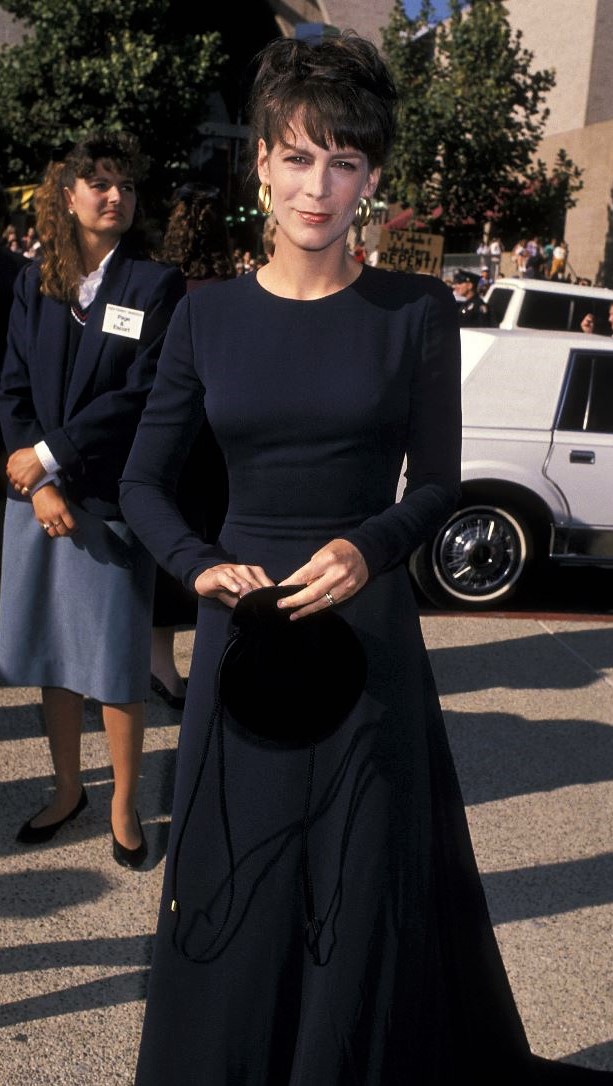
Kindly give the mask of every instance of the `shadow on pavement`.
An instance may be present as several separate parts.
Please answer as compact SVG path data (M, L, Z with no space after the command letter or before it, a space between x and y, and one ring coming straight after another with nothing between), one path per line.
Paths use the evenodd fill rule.
M578 909L611 904L613 900L613 852L589 858L552 864L545 864L535 867L483 874L482 881L486 892L491 919L495 925L568 912Z
M494 641L471 645L430 649L429 655L436 677L440 696L494 688L525 690L552 689L556 690L581 689L597 682L601 676L600 669L613 668L613 632L607 624L601 629L538 634L501 641Z
M102 1008L112 1005L120 1005L145 999L149 970L139 970L126 973L113 975L58 991L36 996L6 1004L0 1010L0 1026L5 1027L37 1020Z
M527 720L523 717L504 713L462 713L445 710L445 721L465 804L469 806L536 792L552 791L559 788L611 780L613 776L613 728L595 721L573 720Z

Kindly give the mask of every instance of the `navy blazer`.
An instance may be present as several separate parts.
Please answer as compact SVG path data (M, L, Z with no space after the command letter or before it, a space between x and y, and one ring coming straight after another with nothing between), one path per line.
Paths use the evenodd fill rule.
M0 364L4 356L10 311L12 306L15 281L22 267L28 266L28 260L21 255L5 249L0 249Z
M64 356L68 346L69 320L67 304L40 294L40 272L37 264L25 268L17 279L9 327L7 350L0 380L0 424L8 452L34 445L43 438L60 467L67 497L91 512L107 518L120 516L117 486L155 373L157 361L174 307L185 292L183 276L175 267L131 256L122 242L111 259L88 316L66 390ZM145 312L139 340L101 331L108 303ZM20 496L9 488L11 497L20 501Z

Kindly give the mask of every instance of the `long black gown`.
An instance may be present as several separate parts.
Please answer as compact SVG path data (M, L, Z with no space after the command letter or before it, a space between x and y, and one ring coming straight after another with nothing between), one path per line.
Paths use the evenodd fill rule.
M213 286L180 302L167 335L157 379L124 474L122 505L126 518L160 562L190 587L199 571L225 559L261 564L275 581L285 578L334 536L351 540L365 556L371 578L365 588L338 608L360 637L368 658L367 688L341 729L316 747L308 849L314 894L322 927L319 964L305 943L305 906L301 869L309 749L284 749L246 738L231 721L216 724L208 743L217 663L230 628L230 611L218 601L201 600L178 760L172 828L136 1086L444 1086L457 1082L509 1084L592 1078L592 1072L537 1061L531 1057L491 928L405 562L410 551L441 524L457 502L460 446L459 338L453 298L440 280L364 268L354 285L314 302L283 299L264 290L254 275ZM227 461L230 490L228 513L218 546L206 546L178 517L171 497L188 437L202 424L203 406ZM394 503L404 452L409 458L408 487L402 502Z

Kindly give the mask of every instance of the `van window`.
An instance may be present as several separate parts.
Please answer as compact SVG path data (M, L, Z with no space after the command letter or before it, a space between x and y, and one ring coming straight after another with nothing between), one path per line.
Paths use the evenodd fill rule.
M573 360L570 377L566 388L558 422L558 429L562 430L609 434L613 433L613 357L609 355L598 355L576 354Z
M595 319L594 332L597 334L611 336L611 328L608 321L609 308L612 303L608 300L604 299L596 299L584 298L583 296L575 300L574 312L571 331L581 331L581 321L588 312L593 314Z
M593 433L604 433L609 434L613 433L613 369L612 360L600 358L594 359L594 365L591 395L586 429Z
M571 329L573 325L573 318L574 299L572 295L558 294L536 291L526 291L523 300L517 322L517 326L522 327L543 330L555 330L566 331Z
M504 318L509 303L514 292L511 288L494 287L491 292L487 303L490 315L492 326L498 326Z

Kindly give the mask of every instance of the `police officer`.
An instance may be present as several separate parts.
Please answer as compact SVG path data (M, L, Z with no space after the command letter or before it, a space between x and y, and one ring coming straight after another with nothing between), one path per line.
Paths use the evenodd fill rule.
M478 292L479 275L464 269L457 269L453 275L453 290L458 308L458 315L461 326L474 327L491 327L491 322L488 306Z

